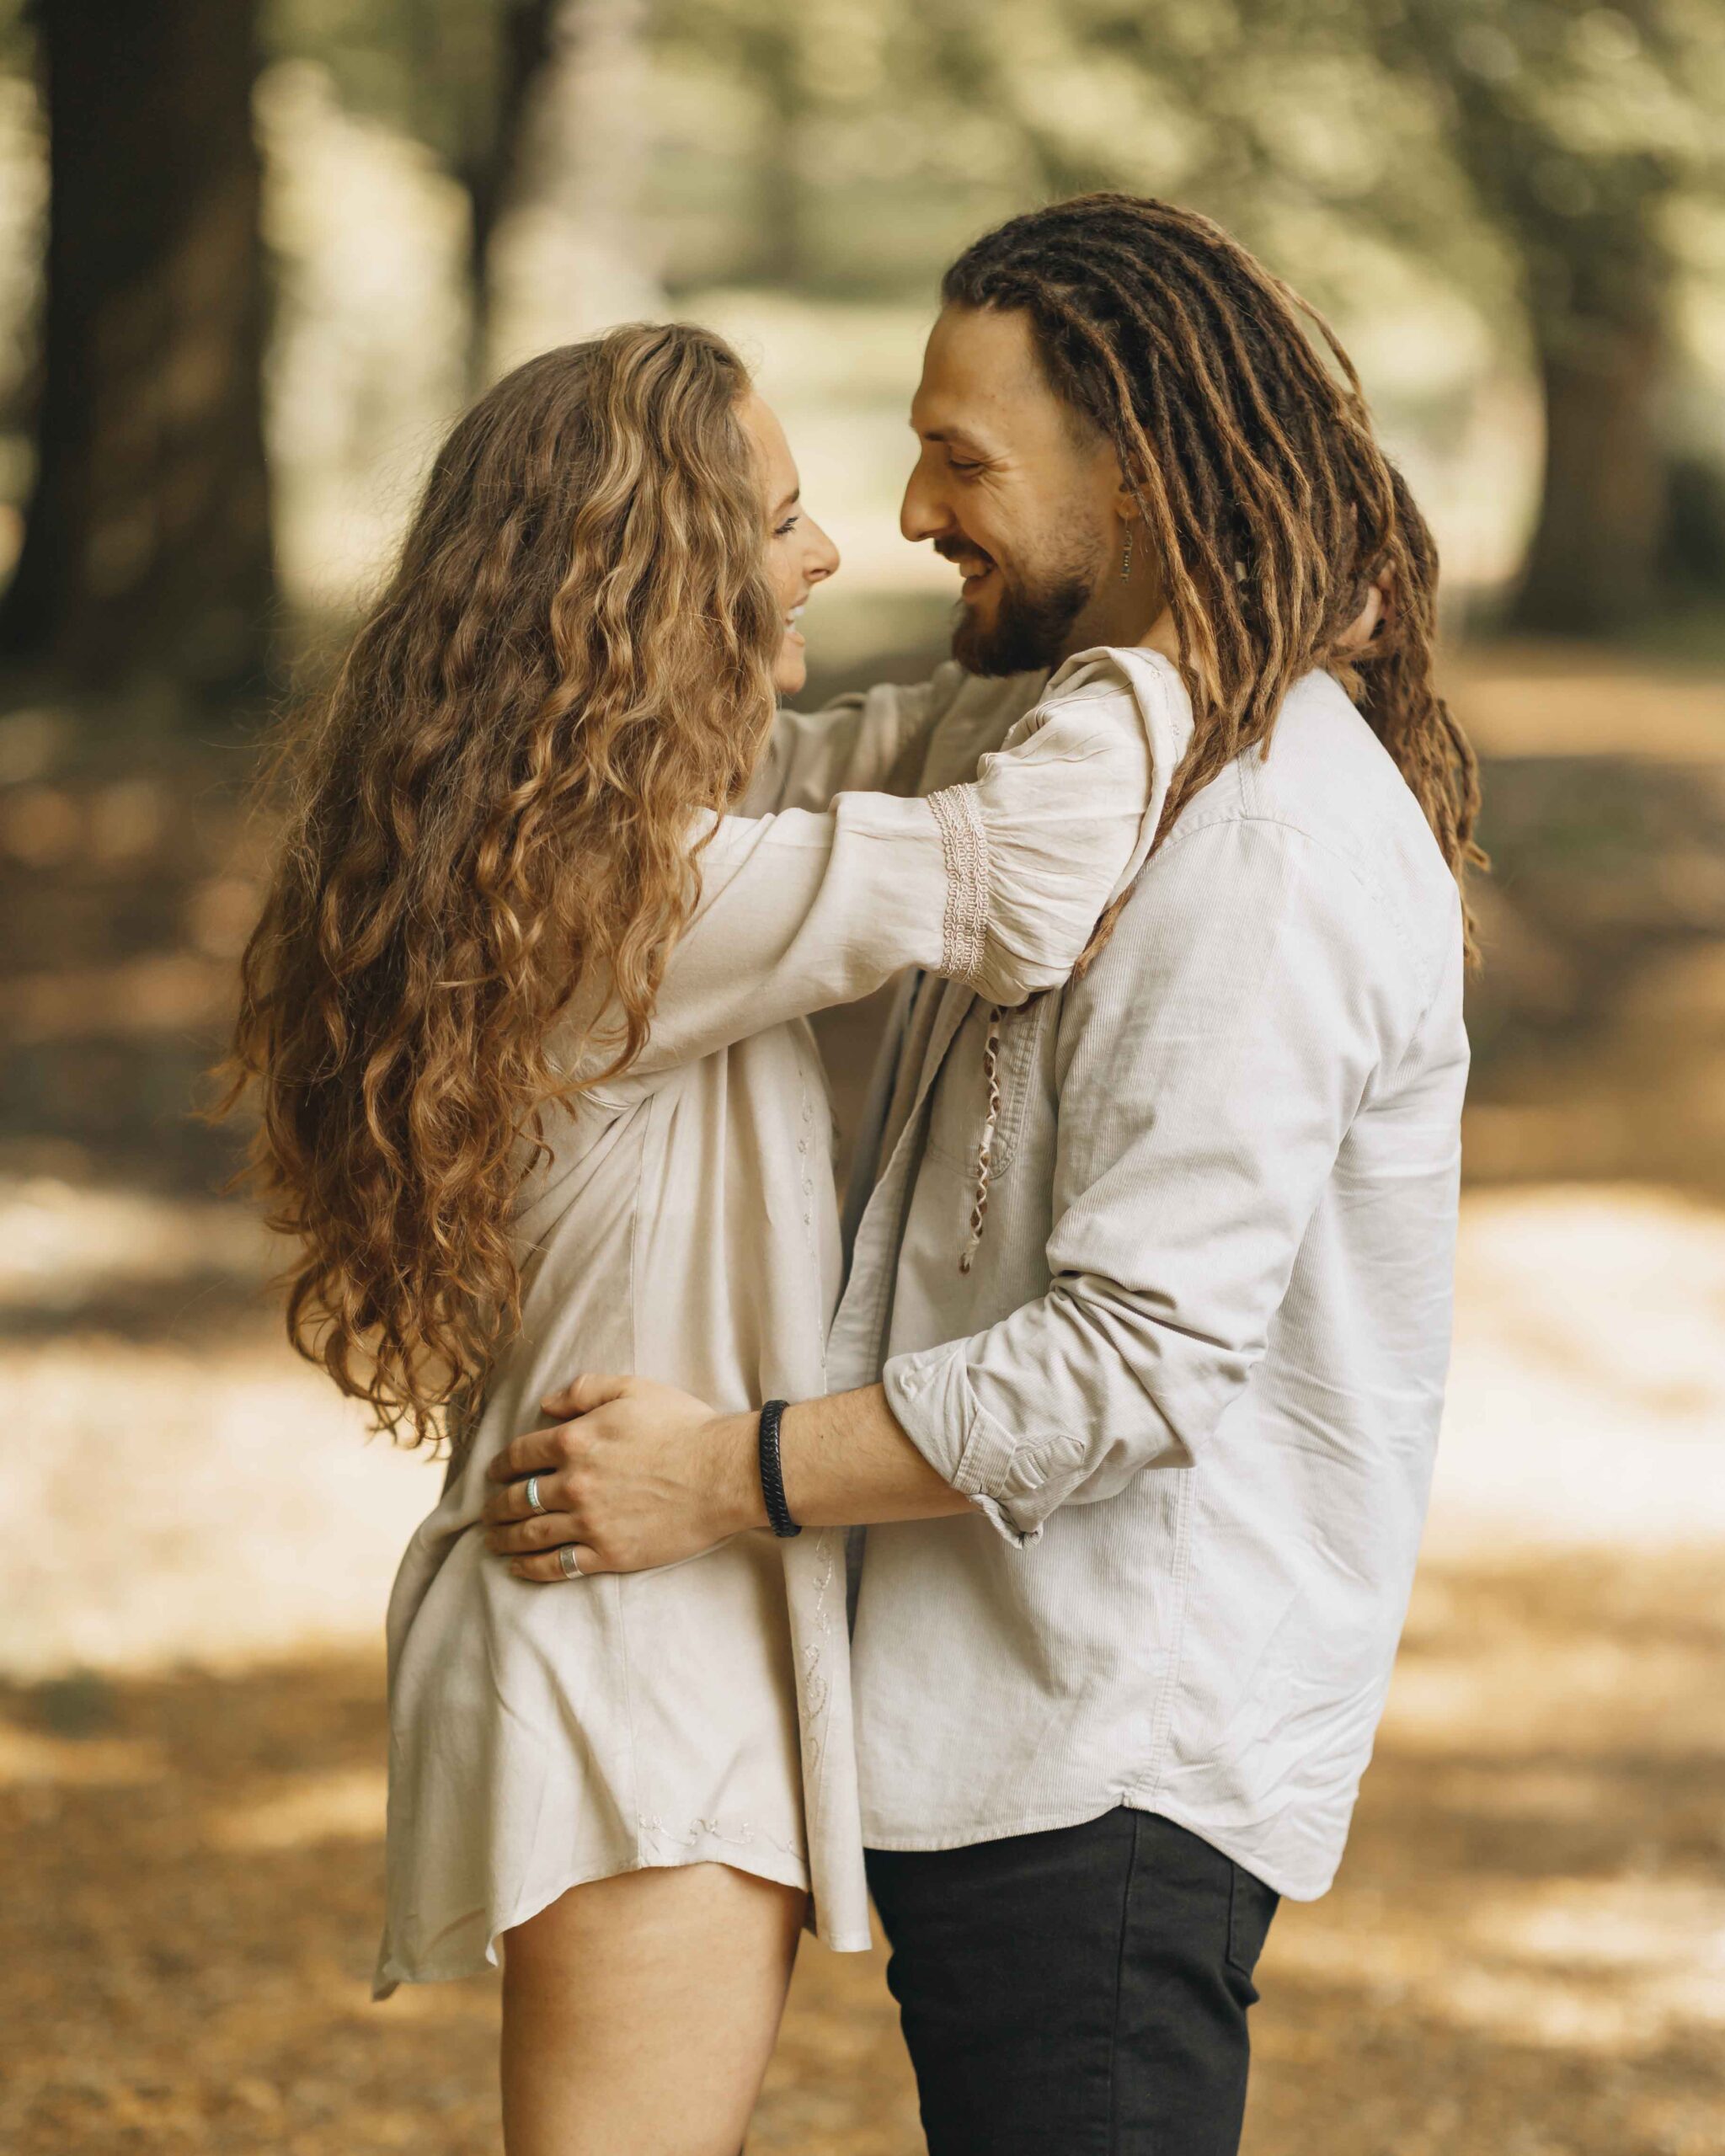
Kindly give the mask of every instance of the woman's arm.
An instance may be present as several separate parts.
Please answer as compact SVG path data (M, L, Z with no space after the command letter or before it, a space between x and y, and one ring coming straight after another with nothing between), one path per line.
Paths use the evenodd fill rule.
M763 759L740 803L741 814L755 818L793 808L822 812L841 794L854 792L911 792L915 787L901 767L915 762L914 750L949 706L966 678L956 663L946 662L926 681L911 685L884 683L843 696L811 713L781 707Z
M720 819L701 857L702 899L666 969L647 1047L624 1077L595 1088L595 1098L621 1105L672 1070L780 1022L867 995L907 965L965 982L992 1001L1010 1006L1065 979L1126 871L1141 858L1181 743L1147 706L1135 670L1106 657L1064 675L1060 687L1015 728L1007 749L983 759L974 782L917 799L849 792L822 814L793 808L774 817ZM602 1036L586 1044L588 1065L601 1065L608 1049Z
M702 888L697 910L672 953L657 997L647 1044L624 1075L593 1088L593 1098L620 1107L652 1088L666 1073L782 1022L869 994L903 965L941 969L948 959L943 926L951 889L937 811L930 803L861 793L845 796L824 814L794 808L774 816L718 819L698 862ZM589 1063L601 1066L616 1045L601 1033L588 1049Z

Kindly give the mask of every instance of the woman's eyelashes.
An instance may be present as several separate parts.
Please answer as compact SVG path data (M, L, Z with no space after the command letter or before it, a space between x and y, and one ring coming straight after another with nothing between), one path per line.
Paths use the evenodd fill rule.
M774 536L782 539L788 536L795 531L801 520L800 513L793 513L775 529Z

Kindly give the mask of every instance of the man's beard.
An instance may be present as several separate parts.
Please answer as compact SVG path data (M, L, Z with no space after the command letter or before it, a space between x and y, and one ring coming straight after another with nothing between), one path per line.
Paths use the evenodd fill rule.
M1102 566L1101 549L1092 547L1081 561L1071 558L1032 589L1015 587L997 560L995 566L1001 582L1001 597L993 622L985 628L976 611L966 606L954 627L951 646L953 657L970 673L991 678L1051 669L1067 652L1071 629L1094 595Z

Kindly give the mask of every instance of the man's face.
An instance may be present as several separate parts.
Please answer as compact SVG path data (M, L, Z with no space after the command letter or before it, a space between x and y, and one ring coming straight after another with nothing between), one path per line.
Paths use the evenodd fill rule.
M999 675L1049 667L1092 643L1119 642L1108 586L1119 534L1120 471L1108 445L1053 393L1041 372L1025 313L948 307L934 323L911 416L921 449L902 502L901 529L908 540L927 540L962 572L961 616L953 633L953 654L973 673Z

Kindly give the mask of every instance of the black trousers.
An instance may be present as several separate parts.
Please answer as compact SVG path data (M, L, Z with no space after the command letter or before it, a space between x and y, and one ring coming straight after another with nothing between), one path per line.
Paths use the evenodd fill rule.
M1159 1817L1122 1808L1078 1826L933 1853L868 1852L870 1886L892 1951L888 1976L916 2072L929 2156L1236 2156L1242 2129L1248 2064L1247 2009L1258 1999L1252 1977L1279 1898L1270 1889L1195 1835Z

